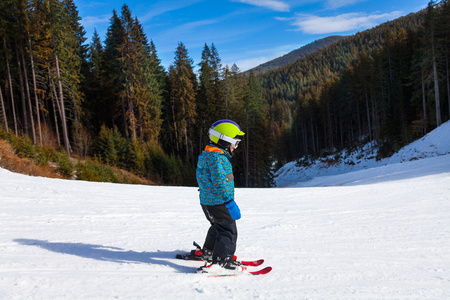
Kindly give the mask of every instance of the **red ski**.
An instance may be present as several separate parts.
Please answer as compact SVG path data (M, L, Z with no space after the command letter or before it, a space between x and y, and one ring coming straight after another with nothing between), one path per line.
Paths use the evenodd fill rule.
M239 263L243 265L248 266L254 267L262 265L264 263L264 259L258 259L260 260L250 261L238 261Z
M176 258L179 259L188 260L199 261L203 261L202 256L203 253L201 248L194 240L193 244L197 249L191 251L190 253L176 254ZM254 267L262 265L264 263L264 259L258 259L260 260L248 261L236 261L242 265ZM233 259L236 260L236 257Z
M244 272L240 273L232 274L215 274L208 276L211 277L227 277L245 275L247 274L252 275L264 275L269 273L272 269L273 268L269 266L257 271Z
M190 254L177 254L176 257L178 259L188 260L197 261L203 261L201 257L201 252L198 250ZM243 265L248 266L254 267L262 265L264 263L264 259L257 259L259 260L249 261L236 261Z
M260 270L256 271L249 272L251 273L249 274L256 275L264 275L268 273L272 270L272 267L268 266L269 267L266 267Z

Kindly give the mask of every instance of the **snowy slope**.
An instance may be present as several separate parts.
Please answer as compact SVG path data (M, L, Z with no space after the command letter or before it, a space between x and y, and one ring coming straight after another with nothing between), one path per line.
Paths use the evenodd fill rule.
M285 186L302 182L304 186L309 186L307 182L315 178L324 176L337 175L385 165L420 159L428 157L432 157L450 154L450 120L422 138L406 146L389 158L378 161L376 159L376 151L369 145L350 153L345 151L340 154L340 159L335 161L335 155L330 155L329 157L316 160L305 166L299 166L296 161L290 162L285 165L275 173L275 182L277 186Z
M389 159L389 163L401 162L415 160L430 157L445 155L450 154L450 120L428 134L422 138L418 140L403 148L395 154Z
M434 147L436 155L410 161L407 154L395 161L380 166L332 176L323 176L290 187L265 189L237 189L236 194L243 216L238 222L239 234L237 256L243 259L265 258L274 271L264 276L245 276L230 278L210 278L193 273L200 263L173 259L177 252L190 250L192 241L202 242L208 226L199 206L197 188L125 185L50 179L25 176L0 169L0 299L379 299L450 299L450 155L444 144L450 140L448 127L441 137L427 145L434 133L414 146L419 151Z

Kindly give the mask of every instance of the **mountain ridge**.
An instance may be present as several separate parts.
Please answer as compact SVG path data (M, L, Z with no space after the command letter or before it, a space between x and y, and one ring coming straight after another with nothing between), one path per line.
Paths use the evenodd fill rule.
M246 73L253 71L254 74L257 75L273 70L277 68L282 67L294 62L300 58L304 57L318 50L325 48L342 40L349 36L345 36L333 35L335 36L330 36L320 39L314 41L290 52L284 55L259 65L245 72Z

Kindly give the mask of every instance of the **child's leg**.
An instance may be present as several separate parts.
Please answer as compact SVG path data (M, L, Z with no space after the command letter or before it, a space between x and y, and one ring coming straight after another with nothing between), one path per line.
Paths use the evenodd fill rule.
M208 250L213 251L217 237L217 235L216 230L213 225L211 225L207 233L203 247L203 250Z
M222 260L222 261L228 258L232 260L236 249L237 233L237 229L236 222L233 220L225 222L219 223L214 224L217 234L217 238L214 249L213 256L213 262L215 263Z
M204 248L214 251L213 258L213 262L227 258L233 258L236 249L237 233L237 228L235 220L231 217L227 208L223 205L209 206L201 205L207 219L210 221L211 225L205 241Z

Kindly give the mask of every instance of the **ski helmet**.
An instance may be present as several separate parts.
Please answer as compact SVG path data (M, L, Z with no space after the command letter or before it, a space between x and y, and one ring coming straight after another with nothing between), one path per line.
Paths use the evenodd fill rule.
M216 144L220 145L222 141L226 142L226 147L232 145L236 149L241 139L236 139L236 136L241 136L246 134L241 130L238 124L231 120L223 119L225 120L220 120L213 123L209 131L210 140Z

